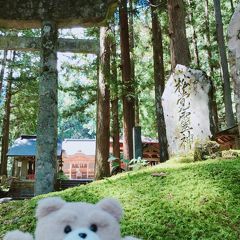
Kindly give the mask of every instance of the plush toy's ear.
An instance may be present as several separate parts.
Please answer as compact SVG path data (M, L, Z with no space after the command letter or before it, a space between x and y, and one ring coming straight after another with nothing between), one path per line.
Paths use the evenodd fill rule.
M43 199L38 202L38 206L36 211L36 215L37 219L39 219L46 216L51 213L56 211L62 208L62 207L66 202L59 197L50 197L52 198L47 198Z
M18 230L13 231L9 232L3 237L3 240L33 240L33 238L31 234L29 233L25 233Z
M123 212L122 208L120 204L117 200L108 198L105 198L97 203L97 207L98 206L102 209L110 214L119 222L122 217L123 213Z

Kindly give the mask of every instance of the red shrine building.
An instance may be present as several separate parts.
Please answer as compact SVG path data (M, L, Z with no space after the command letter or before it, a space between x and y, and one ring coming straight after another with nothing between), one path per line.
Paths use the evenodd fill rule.
M96 140L82 139L66 139L62 141L58 141L57 156L58 154L58 170L63 170L64 174L70 179L93 179L94 177L95 158L96 144ZM36 136L22 135L20 138L16 139L12 146L10 148L8 152L8 157L13 157L13 163L12 176L17 178L23 181L34 181L35 177L35 169L36 147ZM153 141L146 140L142 142L143 146L143 159L146 159L151 166L159 162L159 147L158 143ZM123 145L120 141L120 151L123 152ZM110 153L112 148L112 143L110 143Z

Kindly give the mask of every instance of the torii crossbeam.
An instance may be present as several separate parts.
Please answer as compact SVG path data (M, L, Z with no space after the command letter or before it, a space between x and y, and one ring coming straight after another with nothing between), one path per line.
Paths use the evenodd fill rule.
M99 43L97 40L87 39L71 39L59 38L58 40L57 47L57 51L60 52L82 53L89 54L94 54L98 55L99 53ZM32 37L24 37L6 36L2 36L4 37L0 37L0 49L10 50L23 51L40 51L41 49L41 40L40 38Z

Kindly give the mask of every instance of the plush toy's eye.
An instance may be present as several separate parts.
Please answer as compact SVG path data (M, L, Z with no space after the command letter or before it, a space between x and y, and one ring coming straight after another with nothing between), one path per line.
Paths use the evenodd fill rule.
M90 230L94 232L97 232L98 228L96 224L92 224L90 227Z
M72 231L72 228L68 225L64 228L64 232L67 234Z

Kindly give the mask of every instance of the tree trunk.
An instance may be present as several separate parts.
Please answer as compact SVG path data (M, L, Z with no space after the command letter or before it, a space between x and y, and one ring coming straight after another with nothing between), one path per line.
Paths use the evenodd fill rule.
M8 51L6 50L4 50L2 62L2 66L0 74L0 95L2 91L2 88L4 76L6 64Z
M118 104L119 100L118 95L118 85L119 85L117 73L117 64L116 60L117 56L116 49L115 32L113 29L112 32L114 36L114 40L112 40L111 45L111 54L112 58L111 62L112 76L111 74L112 96L111 104L112 116L112 128L111 133L113 141L113 156L114 156L119 159L119 164L120 162L120 138L119 119L119 113Z
M137 89L136 88L135 94L135 126L140 126L140 102ZM139 87L135 87L137 88Z
M100 27L100 55L99 78L98 87L97 114L97 118L96 141L96 145L95 174L95 178L98 180L110 176L110 168L108 160L109 156L109 150L110 128L110 92L109 88L110 80L110 38L109 40L110 29L107 27Z
M133 0L129 0L129 30L130 36L129 40L130 44L130 50L131 68L131 80L132 82L135 86L135 122L135 126L139 126L140 125L139 112L139 101L137 91L138 86L136 85L135 78L135 58L134 49L135 45L134 40L134 13L133 4L134 6Z
M11 106L12 90L12 80L13 70L13 66L11 66L11 69L8 77L6 91L5 103L4 110L3 122L2 129L2 145L1 160L1 164L0 175L4 175L7 176L7 165L8 159L7 155L9 144L9 139L10 119L10 113L11 109L10 104ZM12 60L12 64L14 64L15 58L15 52L13 52Z
M130 160L133 158L133 142L132 131L134 126L135 116L134 101L135 103L134 94L134 84L131 78L131 65L129 49L129 34L128 25L127 4L127 0L121 0L119 8L120 28L120 34L121 56L122 73L123 87L123 136L124 158Z
M212 101L212 107L213 119L215 128L214 132L218 132L219 130L219 121L217 105L216 98L216 89L215 84L212 79L212 77L214 74L214 67L212 63L211 41L211 37L209 23L209 4L208 0L206 0L205 3L205 40L207 48L208 63L210 71L209 70L210 79L212 87L211 95Z
M39 85L39 110L37 130L37 145L36 168L35 195L43 194L54 191L54 186L56 173L57 159L57 140L58 100L57 92L58 86L57 59L57 46L58 30L56 24L51 21L43 21L42 25L41 48L41 75Z
M158 138L159 143L160 147L160 162L164 162L169 159L168 149L168 145L166 133L166 128L163 110L161 97L164 90L165 84L164 68L163 57L163 50L162 35L161 26L158 14L159 9L154 6L157 6L157 1L155 0L151 0L151 6L152 28L152 41L153 47L154 69L155 91L156 117L157 115Z
M197 37L196 31L195 30L193 26L192 25L193 32L193 36L192 36L194 48L194 59L195 65L196 65L199 70L200 68L200 63L199 54L197 42L198 42ZM191 15L193 16L192 13Z
M170 45L171 57L171 61L172 69L174 69L178 63L187 66L189 66L191 61L189 47L186 35L185 14L183 0L168 0L168 7L169 25Z
M211 77L214 71L214 68L212 63L212 59L211 44L211 38L209 22L209 1L207 0L205 0L205 39L207 47L208 62L210 70Z
M220 1L218 0L214 0L215 15L218 45L220 54L222 71L223 75L223 90L225 109L225 116L227 127L229 128L235 125L235 122L233 112L231 95L231 91L229 73L228 64L227 60L226 49L224 41L223 26L222 21L221 8Z
M113 156L119 159L120 159L120 139L119 124L118 107L118 98L116 98L111 102L112 114L112 130L113 148Z
M230 0L231 8L232 13L234 13L235 9L234 7L233 0Z
M200 69L200 65L199 52L197 43L198 41L197 37L197 33L196 33L194 25L194 20L193 22L194 18L193 11L194 11L192 7L191 0L188 0L188 4L190 8L190 12L188 16L189 16L189 20L191 24L192 32L192 39L194 50L194 62L198 69Z

